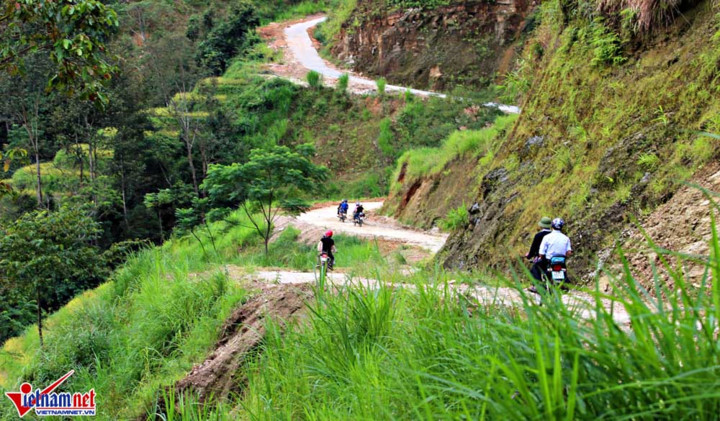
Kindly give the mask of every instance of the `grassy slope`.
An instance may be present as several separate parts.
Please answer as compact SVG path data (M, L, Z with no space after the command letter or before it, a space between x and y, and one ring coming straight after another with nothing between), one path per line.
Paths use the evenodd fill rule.
M251 374L248 390L238 409L252 419L302 418L323 420L340 419L606 419L712 418L720 406L720 398L713 390L717 387L718 353L706 327L697 333L696 324L716 326L709 315L698 317L684 312L655 314L634 294L627 295L627 308L633 319L633 333L619 330L603 310L598 318L585 323L553 299L540 308L526 301L515 311L491 307L477 308L464 300L448 296L439 289L416 294L386 290L372 291L355 290L338 297L326 297L317 304L310 321L284 337L273 336ZM711 304L705 296L692 304L703 308ZM441 276L429 281L447 281ZM673 306L681 305L675 297ZM720 293L716 285L713 296Z
M334 174L333 180L329 182L325 194L329 197L376 197L385 195L389 187L389 177L397 157L405 151L417 147L430 147L439 144L443 138L460 127L479 128L495 118L496 113L485 109L469 114L465 110L473 104L449 101L436 98L423 100L409 96L353 96L325 87L305 89L283 80L263 75L262 64L279 58L262 44L255 50L256 61L236 61L223 77L207 79L200 83L217 85L216 96L230 111L233 126L241 128L241 134L237 142L255 147L274 143L285 144L313 143L317 149L316 163L326 165ZM178 134L176 125L165 108L157 108L149 111L155 130L146 134L151 138L157 137L158 142L171 142ZM207 115L193 99L199 97L197 86L191 94L178 94L190 101L190 109L198 119Z
M683 278L675 276L678 294L669 294L662 311L644 303L630 276L617 281L619 302L632 317L633 332L620 329L600 304L598 318L586 321L552 298L540 307L525 299L514 310L499 306L479 307L461 296L449 293L448 281L460 279L453 274L431 269L403 278L399 275L382 279L418 284L420 292L383 288L373 291L352 287L338 295L324 295L313 305L307 322L295 326L284 336L272 328L260 355L250 363L246 392L217 406L197 408L192 397L176 398L177 419L379 419L498 418L527 419L623 418L646 419L687 417L710 420L720 409L719 380L720 356L713 337L720 315L714 303L720 302L720 283L694 300L684 296ZM172 384L205 356L219 334L218 328L232 307L251 293L228 281L222 271L214 269L218 263L250 263L261 246L246 228L233 228L218 237L219 255L204 259L194 239L177 239L137 255L111 282L83 295L48 319L47 352L38 352L34 329L6 343L0 355L0 381L14 391L21 379L42 384L74 367L77 373L68 385L68 390L96 389L101 419L128 419L152 410L164 387ZM269 265L294 267L285 255L312 253L309 247L292 243L296 233L290 230L275 244ZM357 253L356 266L371 267L372 254ZM709 269L713 276L720 276L717 258ZM13 419L12 409L5 405L0 416ZM720 255L717 235L713 240L713 255Z
M694 300L687 297L682 277L673 277L679 294L668 294L668 301L657 308L645 303L631 276L617 279L618 301L632 318L632 331L619 328L603 305L590 300L600 315L587 321L551 297L541 307L525 296L514 310L499 306L479 307L462 297L448 292L448 282L456 277L441 271L419 273L402 281L420 285L420 292L383 288L373 291L354 286L336 295L322 295L311 307L308 319L282 335L272 327L261 353L247 371L249 382L244 394L219 405L198 410L189 396L178 407L180 420L275 419L550 419L713 419L720 408L718 370L720 358L713 332L717 329L720 283ZM715 235L712 244L713 255L720 255L720 243ZM716 277L720 272L717 260L708 268Z
M110 282L79 296L58 312L48 317L45 332L46 349L40 352L36 327L30 327L23 336L7 341L0 352L0 389L13 390L24 380L38 385L48 383L58 378L72 368L77 371L68 384L68 389L81 390L95 388L98 398L98 406L102 419L133 418L152 406L162 388L171 385L186 374L193 364L201 362L218 337L218 329L234 307L252 292L227 277L221 265L234 264L252 271L254 267L282 267L298 270L312 270L316 255L315 248L295 242L299 232L292 228L285 230L272 246L269 256L262 254L262 245L252 229L218 222L211 227L215 232L218 254L213 253L207 233L199 232L209 256L204 256L201 246L192 238L174 238L162 246L143 251L129 260ZM375 262L375 270L383 266L383 259L376 244L341 236L337 240L343 251L337 263L353 272L363 273L369 262ZM4 404L0 409L0 415L10 420L12 411ZM244 225L250 225L239 212L232 219Z
M436 225L443 226L446 218L456 208L464 211L474 201L474 190L468 187L479 183L482 176L492 162L503 139L518 117L511 115L497 118L491 127L476 130L458 131L454 132L437 147L420 148L407 151L398 160L397 167L393 175L389 199L384 210L393 214L408 224L429 228Z

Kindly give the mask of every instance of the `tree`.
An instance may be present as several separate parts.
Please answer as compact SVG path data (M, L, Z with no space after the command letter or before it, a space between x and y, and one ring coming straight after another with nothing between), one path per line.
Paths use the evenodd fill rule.
M171 188L166 189L162 189L155 193L149 193L145 195L144 200L145 206L149 209L154 209L158 217L160 241L164 241L165 237L164 232L164 224L162 216L165 209L170 208L176 209L187 204L192 203L193 195L189 190L187 185L179 183Z
M259 25L259 20L252 5L242 2L239 6L234 8L229 15L228 20L213 27L199 45L196 59L198 64L210 70L214 75L219 76L226 70L231 59L247 48L253 41L254 28Z
M111 78L114 68L105 58L105 44L118 25L116 12L98 0L15 0L4 2L0 10L0 70L7 70L13 73L22 73L25 66L24 58L34 53L48 54L54 68L47 82L49 88L64 90L70 92L80 92L89 99L107 102L102 92L104 84Z
M0 75L0 88L3 94L0 100L0 112L11 117L12 121L22 128L22 133L17 133L16 140L20 140L21 145L31 152L35 161L36 183L35 188L38 208L43 206L42 178L41 173L41 151L44 147L45 139L44 133L47 111L54 98L49 98L43 86L43 81L49 77L51 65L47 58L34 53L25 60L30 65L27 72L21 76Z
M34 298L40 343L43 344L42 317L43 311L58 308L79 291L98 285L107 274L105 262L98 248L92 245L100 232L99 225L82 210L63 208L56 212L38 211L25 214L16 221L3 227L0 233L0 290L20 292L29 300Z
M302 145L293 150L284 146L274 146L267 149L256 149L251 151L248 162L244 164L220 165L211 165L203 186L215 206L232 205L241 207L245 212L253 227L264 240L265 251L267 255L274 222L280 209L292 214L298 214L307 210L308 206L300 200L301 193L307 193L320 190L321 184L329 177L327 168L313 164L310 159L315 154L312 145ZM256 217L256 211L260 211L261 218Z
M217 250L213 233L208 222L209 198L202 198L194 197L191 208L180 208L176 210L176 217L177 223L176 228L178 234L183 235L189 232L199 243L203 251L204 256L208 256L203 243L194 230L200 225L203 225L209 236L214 251L217 255Z

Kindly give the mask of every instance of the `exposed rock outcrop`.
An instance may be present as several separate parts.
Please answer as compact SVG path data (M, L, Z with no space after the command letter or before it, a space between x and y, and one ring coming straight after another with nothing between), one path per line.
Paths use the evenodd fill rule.
M474 86L485 84L492 79L500 67L508 65L512 56L512 44L524 27L524 22L532 7L532 2L525 0L502 0L493 2L484 1L454 1L450 5L431 10L420 8L394 10L385 8L379 1L364 1L359 3L354 13L344 25L332 49L333 54L356 70L372 76L384 76L393 83L437 90L446 89L455 85Z

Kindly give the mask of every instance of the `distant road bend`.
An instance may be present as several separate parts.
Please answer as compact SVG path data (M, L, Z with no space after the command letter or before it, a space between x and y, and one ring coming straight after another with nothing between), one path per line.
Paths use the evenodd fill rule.
M353 85L360 86L369 90L376 90L376 81L338 70L321 58L314 46L312 41L308 33L309 29L325 21L328 17L321 17L310 20L289 26L284 31L288 48L295 57L299 64L308 69L315 71L328 78L336 79L345 73L348 73L350 78L349 82ZM386 91L393 92L402 92L409 91L414 94L420 96L436 96L442 98L446 98L445 94L429 91L415 89L392 85L386 85ZM507 105L492 103L488 103L484 106L491 107L496 107L503 112L511 114L519 114L521 110L516 106Z

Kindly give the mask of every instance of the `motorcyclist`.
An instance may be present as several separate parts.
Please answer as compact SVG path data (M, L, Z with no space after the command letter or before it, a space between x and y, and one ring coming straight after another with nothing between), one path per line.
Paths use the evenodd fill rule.
M337 213L339 217L342 214L348 215L347 214L349 207L348 201L347 199L343 199L341 203L339 204L338 208L338 212Z
M564 220L560 218L556 218L551 222L552 232L545 236L542 241L539 250L539 254L541 259L549 260L554 257L570 257L572 253L571 241L562 231L565 224Z
M567 258L572 255L572 248L570 239L562 231L565 224L564 220L560 218L556 218L551 222L552 231L544 237L540 245L539 252L543 271L546 270L548 265L554 257L560 257ZM534 285L529 291L537 293L537 290ZM564 283L560 286L564 290L568 290Z
M541 243L545 236L551 233L551 228L552 220L548 217L542 217L538 224L541 230L535 234L534 238L529 251L529 252L524 256L534 264L531 269L531 273L535 279L540 280L542 271L544 270L544 262L540 257L539 252Z
M364 209L363 205L359 202L357 202L356 205L353 215L353 219L357 219L361 216L364 216Z
M333 239L333 231L328 230L322 238L318 244L317 248L319 254L326 253L329 258L328 269L332 270L334 263L334 253L336 250L335 243Z

